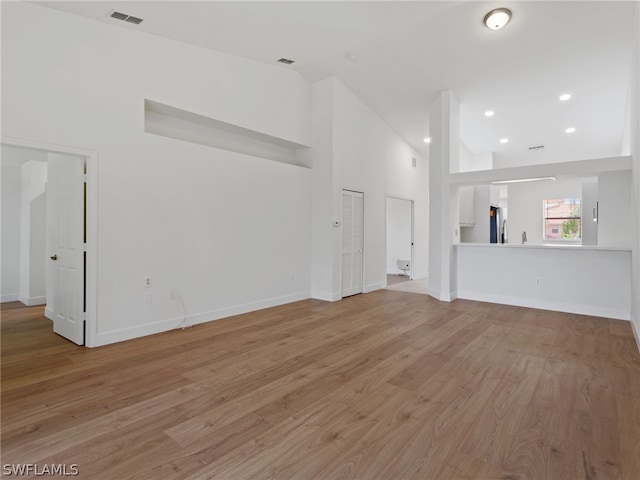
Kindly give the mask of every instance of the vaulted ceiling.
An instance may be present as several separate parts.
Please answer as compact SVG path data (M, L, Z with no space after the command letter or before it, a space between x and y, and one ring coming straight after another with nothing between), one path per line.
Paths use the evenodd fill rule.
M439 91L450 88L461 102L461 139L473 154L492 152L500 166L554 162L621 155L628 96L635 12L637 1L537 1L514 2L452 1L376 1L366 2L320 1L251 2L169 1L109 1L35 2L50 7L102 21L221 51L297 71L312 81L335 75L417 150L429 153L423 139L429 136L429 108ZM481 21L488 10L505 6L513 11L512 21L500 31L488 30ZM113 9L144 19L138 26L110 18ZM291 66L276 63L282 57L296 60ZM564 103L558 99L565 92L573 97ZM487 110L495 112L494 117L484 117ZM569 126L577 130L572 134L564 132ZM531 146L545 146L531 151Z

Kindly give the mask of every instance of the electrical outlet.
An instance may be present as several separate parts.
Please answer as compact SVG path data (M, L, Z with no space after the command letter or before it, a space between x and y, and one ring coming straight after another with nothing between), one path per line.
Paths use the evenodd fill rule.
M152 279L150 276L146 276L144 279L144 284L145 288L150 288L152 285Z
M535 286L541 286L542 284L541 277L536 277L534 281Z

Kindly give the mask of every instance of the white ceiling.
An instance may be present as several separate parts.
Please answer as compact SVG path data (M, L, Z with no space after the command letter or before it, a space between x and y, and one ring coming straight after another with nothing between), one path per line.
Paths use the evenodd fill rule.
M293 65L280 67L294 70L314 81L334 74L415 148L426 154L429 147L422 141L428 134L428 109L440 90L451 89L461 102L461 137L472 153L494 152L495 163L510 165L614 156L621 154L627 104L636 1L537 1L525 2L389 1L353 2L337 1L233 2L193 1L106 1L36 2L54 8L111 23L117 27L134 29L280 66L276 60L282 57L296 60ZM513 13L512 21L501 31L491 31L481 23L486 12L497 7L509 7ZM108 17L113 9L145 19L138 27ZM569 91L574 97L567 103L558 102L558 96ZM490 108L496 115L488 120L482 113ZM572 125L578 130L570 136L563 131ZM543 150L529 151L528 146L545 145ZM503 136L511 140L505 145L498 143Z

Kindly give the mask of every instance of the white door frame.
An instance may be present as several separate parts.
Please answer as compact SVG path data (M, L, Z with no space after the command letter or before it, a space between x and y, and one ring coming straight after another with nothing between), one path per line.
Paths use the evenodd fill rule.
M414 280L414 215L415 203L414 199L397 195L390 194L386 194L385 199L385 247L384 270L386 273L388 260L386 253L387 253L388 233L387 217L388 213L387 208L387 199L391 198L399 200L409 201L411 209L411 236L410 240L411 244L410 249L410 263L409 276L410 280Z
M87 175L86 173L87 192L86 215L86 230L87 234L85 296L86 306L85 333L85 347L93 347L97 345L97 273L98 269L97 260L97 224L98 202L98 153L94 151L36 141L3 136L0 139L0 143L4 145L27 148L49 152L79 156L86 159Z

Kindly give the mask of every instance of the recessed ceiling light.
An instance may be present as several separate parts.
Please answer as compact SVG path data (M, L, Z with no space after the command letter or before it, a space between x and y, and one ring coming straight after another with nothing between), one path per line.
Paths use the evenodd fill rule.
M574 133L576 130L576 128L574 127L570 127L566 129L565 132L571 134L569 133Z
M424 142L427 143L431 143L431 139L430 137L426 137L425 139L424 137Z
M498 141L502 144L505 144L509 142L509 139L507 138L502 138Z
M561 95L560 94L559 100L564 102L569 100L570 98L571 100L572 95L568 93L566 93Z
M512 14L510 10L505 8L499 8L491 11L485 15L484 20L485 25L490 29L497 30L502 28L510 21Z
M485 112L484 111L484 116L486 117L490 117L494 116L494 111L489 110Z

